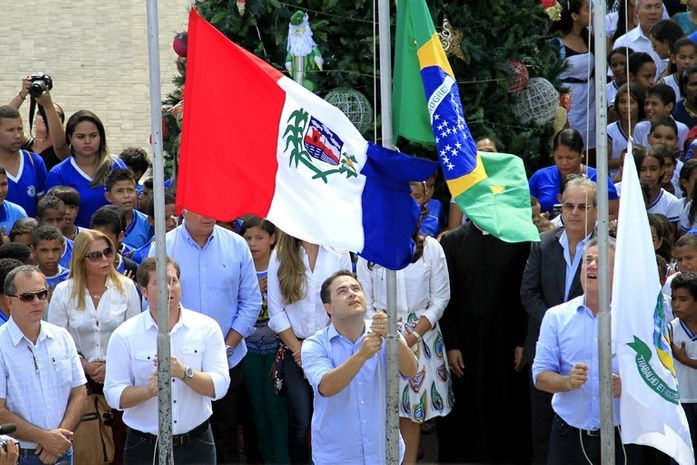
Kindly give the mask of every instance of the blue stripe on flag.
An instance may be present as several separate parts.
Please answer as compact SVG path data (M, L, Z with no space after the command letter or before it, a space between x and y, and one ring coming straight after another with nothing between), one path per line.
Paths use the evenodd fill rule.
M420 208L411 196L408 181L422 181L434 174L437 165L433 161L412 157L374 144L368 143L367 160L361 172L367 178L362 196L362 220L365 239L364 247L360 254L366 260L377 263L387 268L396 270L405 268L412 260L414 244L412 238L420 216Z

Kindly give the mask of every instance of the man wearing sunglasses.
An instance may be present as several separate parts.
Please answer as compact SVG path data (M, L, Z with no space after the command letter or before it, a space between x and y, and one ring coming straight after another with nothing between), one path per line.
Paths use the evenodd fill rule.
M45 277L35 266L24 265L10 271L5 281L4 293L11 316L7 323L0 328L0 403L0 423L17 423L17 431L11 435L20 441L21 450L20 465L59 464L72 464L72 434L79 422L86 397L86 379L72 338L66 330L41 320L46 311L48 292Z

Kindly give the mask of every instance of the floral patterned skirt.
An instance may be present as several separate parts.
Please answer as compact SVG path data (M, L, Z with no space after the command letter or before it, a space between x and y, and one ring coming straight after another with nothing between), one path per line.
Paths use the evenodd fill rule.
M453 407L454 399L448 362L445 352L442 334L438 323L422 337L422 342L415 344L412 348L418 360L418 367L417 374L411 378L400 376L400 417L408 418L417 423L422 423L434 417L447 415ZM405 336L411 332L420 318L416 313L410 313L401 330Z

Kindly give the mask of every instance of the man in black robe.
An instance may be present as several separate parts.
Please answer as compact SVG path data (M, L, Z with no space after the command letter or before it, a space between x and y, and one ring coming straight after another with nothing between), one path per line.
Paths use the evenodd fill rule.
M470 222L448 233L442 240L450 276L451 298L440 322L448 357L453 375L454 407L449 415L438 419L437 427L440 463L495 463L528 464L531 456L528 380L522 368L522 348L525 340L527 315L520 301L520 285L531 243L506 243L482 231Z

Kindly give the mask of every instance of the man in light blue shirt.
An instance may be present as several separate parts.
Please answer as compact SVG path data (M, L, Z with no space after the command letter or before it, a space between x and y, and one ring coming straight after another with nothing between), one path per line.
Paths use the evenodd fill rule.
M584 250L581 274L581 282L584 294L547 311L543 319L532 370L533 381L538 389L554 394L551 404L555 414L552 424L547 465L588 464L586 457L593 463L600 463L600 406L598 332L599 293L598 252L597 239L591 239ZM616 463L639 463L638 450L632 446L616 447ZM621 385L619 375L613 374L614 414L615 426L620 424L619 400ZM609 275L612 280L614 261L615 241L609 239ZM613 363L613 372L618 373L617 359ZM619 433L616 428L616 443L621 444Z
M312 420L312 460L314 465L336 464L349 465L361 465L385 463L386 459L385 437L386 383L385 347L383 340L387 331L387 316L380 312L376 313L368 331L365 319L367 304L362 288L354 274L347 270L341 270L326 279L321 288L320 297L331 318L331 324L305 340L301 350L303 370L314 391L314 410ZM399 367L401 375L411 377L417 374L417 359L400 337L399 358ZM400 436L400 463L404 453L404 445Z
M240 362L247 352L244 338L252 334L262 306L262 300L253 260L246 241L240 236L215 224L215 219L184 210L184 222L166 235L167 254L181 266L181 301L184 306L198 311L216 320L220 326L226 342L231 383L227 393L222 399L213 402L213 412L211 423L215 440L218 463L236 463L238 459L236 427L239 395L242 378ZM156 255L156 244L153 243L148 256Z

